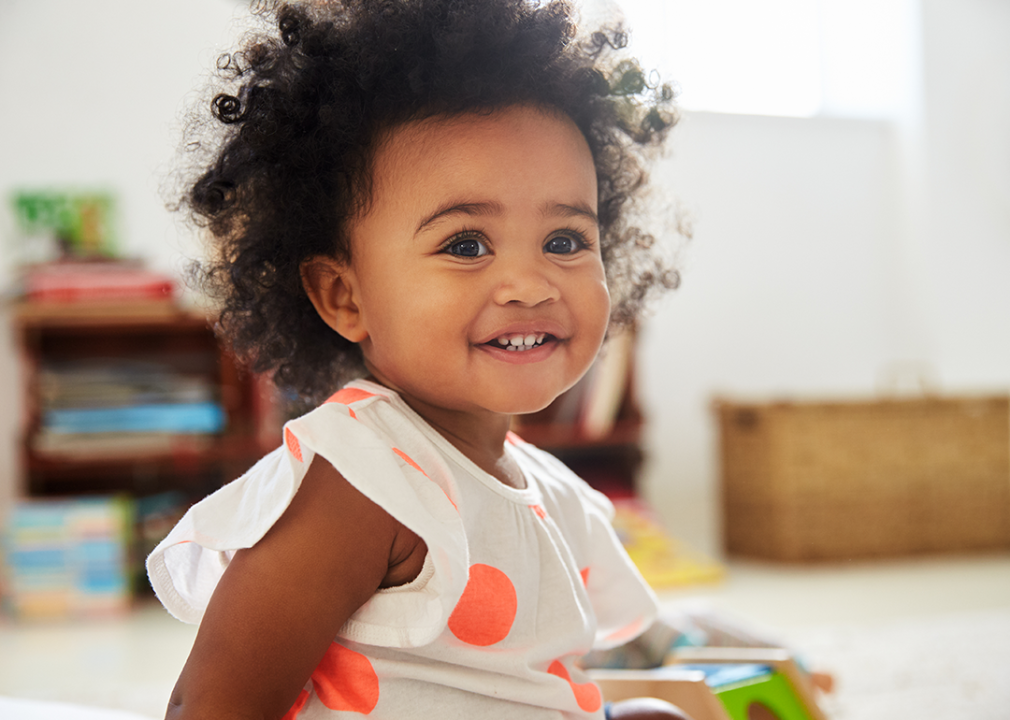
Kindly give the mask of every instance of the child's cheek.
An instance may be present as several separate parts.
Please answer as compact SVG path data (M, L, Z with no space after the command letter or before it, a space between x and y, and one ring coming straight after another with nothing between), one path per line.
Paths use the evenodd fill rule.
M601 327L600 335L602 343L602 338L605 333L610 321L611 303L611 298L605 277L601 277L598 283L595 285L591 303L595 310L596 319Z

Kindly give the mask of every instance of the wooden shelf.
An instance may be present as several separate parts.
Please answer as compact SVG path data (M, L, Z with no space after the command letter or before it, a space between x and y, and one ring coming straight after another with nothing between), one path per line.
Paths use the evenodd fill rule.
M129 302L47 303L18 303L14 308L13 316L16 324L22 328L108 327L126 327L147 326L158 327L199 326L209 324L205 315L182 309L170 300L142 300Z
M273 449L251 437L240 437L221 435L198 436L178 435L165 440L170 447L164 449L106 454L82 452L60 454L40 453L29 448L26 452L28 472L72 472L81 469L98 469L107 470L143 464L170 467L185 467L235 461L259 456Z
M25 378L25 415L22 422L22 494L28 496L122 492L146 494L183 488L198 496L236 477L280 441L280 429L267 382L241 370L231 356L220 345L206 316L183 310L165 301L143 301L135 303L17 305L14 314ZM43 422L39 375L41 367L55 363L87 361L113 363L120 360L155 361L205 379L226 415L224 431L214 434L182 434L128 439L120 449L105 452L101 441L88 447L88 441L40 450L36 440ZM115 446L116 437L107 437L108 444Z

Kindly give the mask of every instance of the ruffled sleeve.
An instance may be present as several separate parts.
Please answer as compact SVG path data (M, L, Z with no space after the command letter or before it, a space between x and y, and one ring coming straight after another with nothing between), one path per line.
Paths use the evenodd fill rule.
M468 550L463 525L452 498L456 494L450 473L436 464L419 465L414 456L425 456L424 439L406 422L395 445L382 423L366 423L370 405L384 401L374 394L356 403L329 402L284 427L284 445L263 458L244 475L193 506L148 558L148 574L157 595L171 614L183 621L197 624L235 551L253 546L281 516L295 495L309 466L317 454L327 460L347 481L424 540L429 550L420 576L407 585L379 591L346 622L339 635L350 640L386 647L416 647L433 641L442 631L467 582Z

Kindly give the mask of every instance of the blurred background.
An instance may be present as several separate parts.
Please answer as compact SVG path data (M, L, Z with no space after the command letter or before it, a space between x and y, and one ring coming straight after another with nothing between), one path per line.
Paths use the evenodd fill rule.
M999 611L967 628L932 618L941 636L1010 638L1010 468L1001 485L950 494L960 483L956 471L929 489L948 508L962 501L994 507L988 540L932 549L933 566L914 543L846 557L844 549L794 558L828 563L782 564L752 539L727 553L726 439L715 407L745 408L749 424L782 403L858 405L874 414L880 402L929 398L969 403L968 417L992 416L984 431L960 428L943 433L965 437L1007 432L1005 398L1010 393L1010 4L1004 0L624 0L620 5L631 29L631 50L680 89L681 121L653 170L652 230L668 234L677 219L690 222L694 237L676 242L682 284L639 329L627 358L632 399L620 399L636 420L630 487L651 508L651 518L682 545L696 552L723 584L696 591L834 660L834 669L864 694L835 701L833 718L904 717L881 699L886 692L854 671L866 658L839 651L839 637L921 636L910 628L879 625L913 610L917 601L955 591L956 598L927 607L947 620L956 610ZM197 301L180 281L188 259L200 255L200 244L166 210L160 191L181 138L181 121L221 54L244 29L247 5L239 0L4 0L0 2L0 282L6 299L0 316L0 509L6 514L28 495L73 496L73 481L50 472L62 450L58 439L41 438L40 363L47 350L56 358L45 387L87 342L70 333L47 341L45 334L65 321L17 310L25 291L24 264L53 257L52 239L25 219L39 208L82 203L102 216L111 252L130 261L131 280L150 290L167 281L178 306ZM187 386L185 380L207 373L191 357L209 354L226 365L201 333L185 321L170 332L137 330L153 355L186 346L191 352L174 365L173 391L188 402L207 402L211 425L182 432L193 438L171 450L176 473L187 459L211 452L198 439L256 420L215 457L217 471L239 466L271 442L263 436L275 419L262 406L263 387L233 367L211 371L212 387ZM116 706L153 716L148 700L171 682L161 675L130 680L135 694L62 694L0 664L0 694ZM0 629L0 656L57 646L72 632L91 633L95 625L45 625L37 636L10 619ZM175 650L164 676L173 676L192 636L173 634L172 626L142 624L132 636L122 626L102 626L96 642L126 631L126 644L163 636ZM939 705L980 719L1010 697L986 695L986 684L966 705ZM985 472L1004 472L1010 439L962 454L993 458ZM774 474L775 438L741 461ZM608 0L582 0L582 14L589 23L614 15ZM901 708L938 704L929 691L913 682ZM27 432L39 438L35 477L26 468ZM166 490L161 475L129 477L149 492ZM888 578L908 577L908 585L888 600ZM190 483L191 491L212 486L216 476L202 476ZM1006 652L991 661L1010 671ZM798 473L818 472L816 457Z
M1007 393L1010 381L1010 165L1010 5L997 2L783 0L779 2L623 3L644 55L681 85L684 120L672 135L672 151L653 176L694 220L695 238L683 249L683 284L644 329L640 358L651 460L643 482L656 507L687 528L692 520L675 515L687 497L705 504L716 484L716 435L708 404L715 395L741 395L769 399L844 397L868 398L924 381L938 393ZM718 532L713 528L688 531L710 549Z

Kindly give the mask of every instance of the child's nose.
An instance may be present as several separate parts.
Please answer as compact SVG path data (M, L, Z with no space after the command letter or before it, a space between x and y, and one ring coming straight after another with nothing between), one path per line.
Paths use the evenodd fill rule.
M510 259L506 261L503 257L499 268L500 274L494 293L494 301L499 305L516 304L526 307L532 307L545 302L551 302L560 299L560 290L551 277L552 264L541 256L537 258L524 260Z

